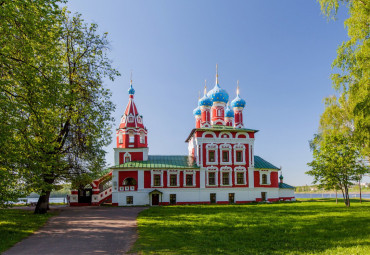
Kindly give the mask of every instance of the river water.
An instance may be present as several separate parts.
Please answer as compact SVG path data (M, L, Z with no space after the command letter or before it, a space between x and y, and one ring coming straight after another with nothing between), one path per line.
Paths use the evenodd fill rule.
M335 198L335 193L296 193L295 196L297 198ZM50 203L66 203L67 201L66 197L52 197L48 199ZM22 202L27 200L27 204L38 201L38 198L21 198L19 203L23 203L25 202ZM350 194L350 198L359 198L361 194L357 193L352 193L354 194ZM369 199L370 199L370 193L364 193L363 195L362 193L362 198ZM338 198L342 198L342 194L338 191Z
M50 197L49 199L49 203L67 203L67 201L66 197ZM38 198L21 198L20 197L19 202L15 203L17 204L24 203L26 200L27 202L27 204L35 202L39 201L38 200Z
M335 198L335 193L295 193L295 197L298 198ZM357 193L352 193L354 194L350 194L350 198L359 198L361 194ZM370 193L364 193L366 194L362 194L362 198L370 198ZM338 192L338 198L343 198L343 197L341 192Z

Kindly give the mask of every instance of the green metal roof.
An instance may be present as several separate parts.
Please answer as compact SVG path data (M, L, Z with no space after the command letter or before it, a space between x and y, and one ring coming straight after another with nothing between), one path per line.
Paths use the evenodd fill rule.
M259 130L244 128L237 128L230 126L218 125L214 125L210 128L196 128L192 129L191 133L189 135L185 141L186 142L188 142L190 138L191 138L195 131L224 131L222 130L228 131L245 132L251 132L255 133L259 131Z
M292 189L294 189L294 187L289 185L285 183L279 183L279 188Z
M254 167L260 169L275 169L279 170L281 169L273 165L267 161L258 156L254 156Z
M183 155L177 156L159 156L156 155L152 156L148 156L148 160L146 161L133 161L118 165L112 168L139 168L160 169L199 169L193 157L189 156L181 156Z
M166 156L158 155L154 155L152 156L148 156L148 161L133 161L118 165L112 168L135 168L158 169L199 169L200 167L196 165L194 158L190 156L186 156L178 155L172 156L164 155ZM258 156L254 156L254 162L255 168L260 169L274 169L278 170L280 169Z

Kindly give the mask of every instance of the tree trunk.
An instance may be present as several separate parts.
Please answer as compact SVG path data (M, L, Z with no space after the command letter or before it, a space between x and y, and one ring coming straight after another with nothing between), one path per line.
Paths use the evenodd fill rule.
M359 185L360 199L360 203L362 203L362 199L361 186L361 178L359 181Z
M35 209L34 214L45 214L49 208L49 203L50 191L42 191L42 192L39 198Z
M345 202L345 205L347 205L346 201L345 192L343 187L341 187L341 190L344 202Z
M346 185L344 188L344 191L342 190L344 201L346 206L349 207L350 205L348 190L348 188Z
M336 204L338 204L337 190L338 189L335 189L336 195Z
M346 206L349 207L350 207L350 203L349 192L348 187L345 188L346 196Z

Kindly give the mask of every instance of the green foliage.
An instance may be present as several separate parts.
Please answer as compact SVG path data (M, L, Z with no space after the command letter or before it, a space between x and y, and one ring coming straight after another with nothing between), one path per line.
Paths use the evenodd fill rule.
M336 0L319 0L322 12L328 17L335 17L342 2L346 3L349 10L350 16L344 23L348 31L349 40L343 43L338 49L336 58L332 64L339 72L332 75L333 86L341 94L338 98L334 96L326 98L325 103L326 108L321 117L319 132L310 144L313 151L314 160L308 164L313 169L306 173L314 177L314 183L318 183L320 188L341 190L347 206L350 206L349 193L349 186L361 179L362 175L370 169L364 166L363 162L370 157L370 60L370 18L370 1Z
M337 51L337 57L333 63L333 67L339 69L337 73L332 74L333 85L336 90L341 93L340 100L342 105L346 105L347 116L351 120L353 128L353 135L361 149L362 154L369 159L370 155L370 61L370 1L366 0L319 0L322 12L328 17L335 17L338 9L341 3L346 3L349 10L350 17L344 22L345 26L348 30L349 41L343 42ZM326 111L331 111L327 107Z
M351 141L351 137L349 137L337 132L333 132L327 135L324 134L316 136L310 144L313 152L313 161L307 164L311 167L311 170L306 172L308 174L314 177L314 183L319 183L319 188L323 188L327 190L334 189L341 190L347 206L350 206L349 199L349 187L355 183L359 178L362 175L368 170L361 160L359 149L356 144Z
M44 225L48 219L57 213L49 213L41 215L36 215L32 214L32 211L25 210L11 209L0 209L0 253L1 253L8 249L18 242L30 235Z
M368 218L370 217L370 201L363 204L355 203L349 208L336 205L334 199L327 202L282 203L270 204L246 205L168 206L164 207L153 207L140 213L138 218L139 238L132 251L141 254L370 254L370 243Z
M0 101L0 175L1 179L0 190L1 197L0 205L9 200L14 201L17 197L29 192L30 188L25 181L23 174L24 168L33 169L37 168L37 162L33 156L28 153L27 148L31 146L25 138L29 133L27 132L28 126L35 118L31 113L35 105L44 106L41 98L48 98L53 99L53 91L49 92L43 88L53 85L57 72L54 76L50 71L58 59L51 57L55 51L52 42L57 40L59 30L55 28L60 21L57 17L62 13L57 7L57 1L40 0L36 3L29 0L1 0L0 5ZM46 92L43 97L39 98L41 89ZM32 138L39 139L37 130ZM46 73L50 74L48 79L43 79Z
M0 26L1 41L0 54L0 117L1 121L0 126L0 158L1 172L5 179L16 182L18 187L22 184L27 192L34 191L41 194L45 202L50 193L59 182L69 182L84 175L98 176L105 164L105 152L102 148L110 142L110 131L112 120L110 113L115 109L110 99L110 91L103 87L103 78L107 77L112 80L119 74L112 66L107 56L108 45L107 34L97 34L97 24L85 24L79 14L72 16L57 5L60 1L46 1L17 0L15 1L1 1ZM10 190L5 191L11 195Z

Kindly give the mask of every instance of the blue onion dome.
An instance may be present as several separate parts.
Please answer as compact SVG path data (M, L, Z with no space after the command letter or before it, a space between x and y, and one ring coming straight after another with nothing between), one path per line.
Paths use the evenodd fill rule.
M231 106L232 108L237 107L239 107L244 108L246 104L246 101L243 99L239 97L239 95L237 95L237 96L233 101L232 99Z
M198 116L201 115L201 110L199 106L193 110L193 114L194 116Z
M232 118L234 117L234 113L229 107L228 105L225 112L225 117L231 117L229 118L233 117Z
M207 94L213 102L222 102L227 103L229 99L229 95L228 94L225 90L221 88L219 84L217 83L214 88L207 93Z
M135 91L133 87L132 88L132 84L130 84L130 87L128 91L129 95L134 95L135 93Z
M213 103L211 99L206 95L205 95L199 100L198 105L201 106L212 106Z

